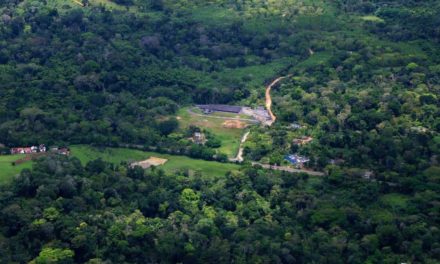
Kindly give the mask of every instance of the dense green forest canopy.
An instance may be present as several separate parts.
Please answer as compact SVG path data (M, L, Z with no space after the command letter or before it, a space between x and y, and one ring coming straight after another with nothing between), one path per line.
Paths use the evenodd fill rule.
M196 158L226 161L227 157L218 151L218 144L203 146L193 144L186 139L199 128L179 129L176 115L180 108L196 104L236 104L254 106L264 105L264 84L280 76L289 76L273 89L272 95L277 122L271 127L252 127L244 150L245 160L282 165L285 154L296 153L310 157L309 167L326 172L327 177L320 179L269 171L247 165L220 178L186 172L166 173L160 170L144 171L96 160L84 167L75 159L48 156L0 190L0 262L11 263L80 263L205 262L294 263L436 263L440 261L439 205L440 119L440 1L364 0L282 0L278 1L248 0L179 1L175 0L37 0L3 0L0 4L0 144L5 146L91 144L99 146L140 146L154 151L183 154ZM314 137L309 145L292 144L292 140L303 136ZM366 171L374 173L374 180L363 180ZM301 128L294 131L290 124L299 124Z
M100 160L93 161L82 167L77 159L68 159L64 157L48 157L37 163L32 171L26 170L10 185L0 190L0 220L1 224L0 247L0 263L23 263L33 259L35 263L174 263L178 262L191 263L377 263L436 263L440 260L439 199L439 181L426 181L426 177L439 171L426 172L423 177L414 177L414 182L405 186L399 186L344 177L343 181L310 178L305 174L294 175L248 167L230 173L222 177L205 177L201 175L189 175L184 172L168 175L159 170L144 172L139 166L133 169L106 163Z

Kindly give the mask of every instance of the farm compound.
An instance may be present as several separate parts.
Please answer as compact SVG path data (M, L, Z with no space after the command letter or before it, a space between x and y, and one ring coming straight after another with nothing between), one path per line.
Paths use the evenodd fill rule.
M268 111L263 107L259 107L255 108L240 106L228 105L214 104L211 104L207 105L196 105L196 107L200 109L205 114L210 114L216 112L230 113L247 115L248 116L252 117L258 121L264 124L267 124L267 122L271 121L271 117Z
M234 113L238 114L242 112L243 107L239 106L226 105L216 104L208 105L197 105L195 106L202 110L205 114L209 114L215 112L221 112Z

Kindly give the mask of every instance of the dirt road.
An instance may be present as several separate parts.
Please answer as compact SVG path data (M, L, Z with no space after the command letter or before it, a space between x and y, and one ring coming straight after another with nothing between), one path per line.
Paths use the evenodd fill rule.
M247 131L243 136L241 140L241 141L238 152L236 158L232 159L230 159L230 161L235 162L243 162L244 159L243 158L244 143L245 143L250 133L250 131Z
M286 76L280 77L276 79L266 87L265 98L266 96L266 108L269 113L271 120L270 125L274 122L276 121L276 117L273 113L271 109L272 104L272 100L270 92L271 92L272 87L285 78L289 77L292 75L288 75Z
M284 171L292 173L304 173L308 174L312 176L323 176L325 175L323 172L307 170L299 169L292 168L287 166L280 166L265 164L260 163L256 162L252 162L252 165L255 166L259 165L266 169L276 170L280 171Z

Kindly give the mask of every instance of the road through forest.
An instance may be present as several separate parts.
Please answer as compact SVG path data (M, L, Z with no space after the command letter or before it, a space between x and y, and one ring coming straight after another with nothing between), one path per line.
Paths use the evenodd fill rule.
M271 120L270 125L276 121L276 117L273 113L271 108L272 104L272 100L270 92L271 92L272 87L276 85L277 83L286 78L291 76L292 75L288 75L286 76L280 77L276 79L266 87L265 98L266 96L266 108L271 118Z
M241 140L238 152L236 158L231 159L230 161L237 162L243 162L244 158L243 159L244 144L246 141L250 133L250 131L247 131L243 136Z

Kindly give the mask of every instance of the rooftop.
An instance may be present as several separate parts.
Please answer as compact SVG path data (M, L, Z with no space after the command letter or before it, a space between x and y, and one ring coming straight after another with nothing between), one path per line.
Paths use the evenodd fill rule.
M214 111L222 112L239 113L242 111L242 107L240 106L225 105L215 104L209 105L198 105L196 106L202 110L206 110L216 112Z
M286 160L293 164L300 164L309 162L310 160L309 158L295 154L291 154L293 155L288 155L285 157L285 161Z

